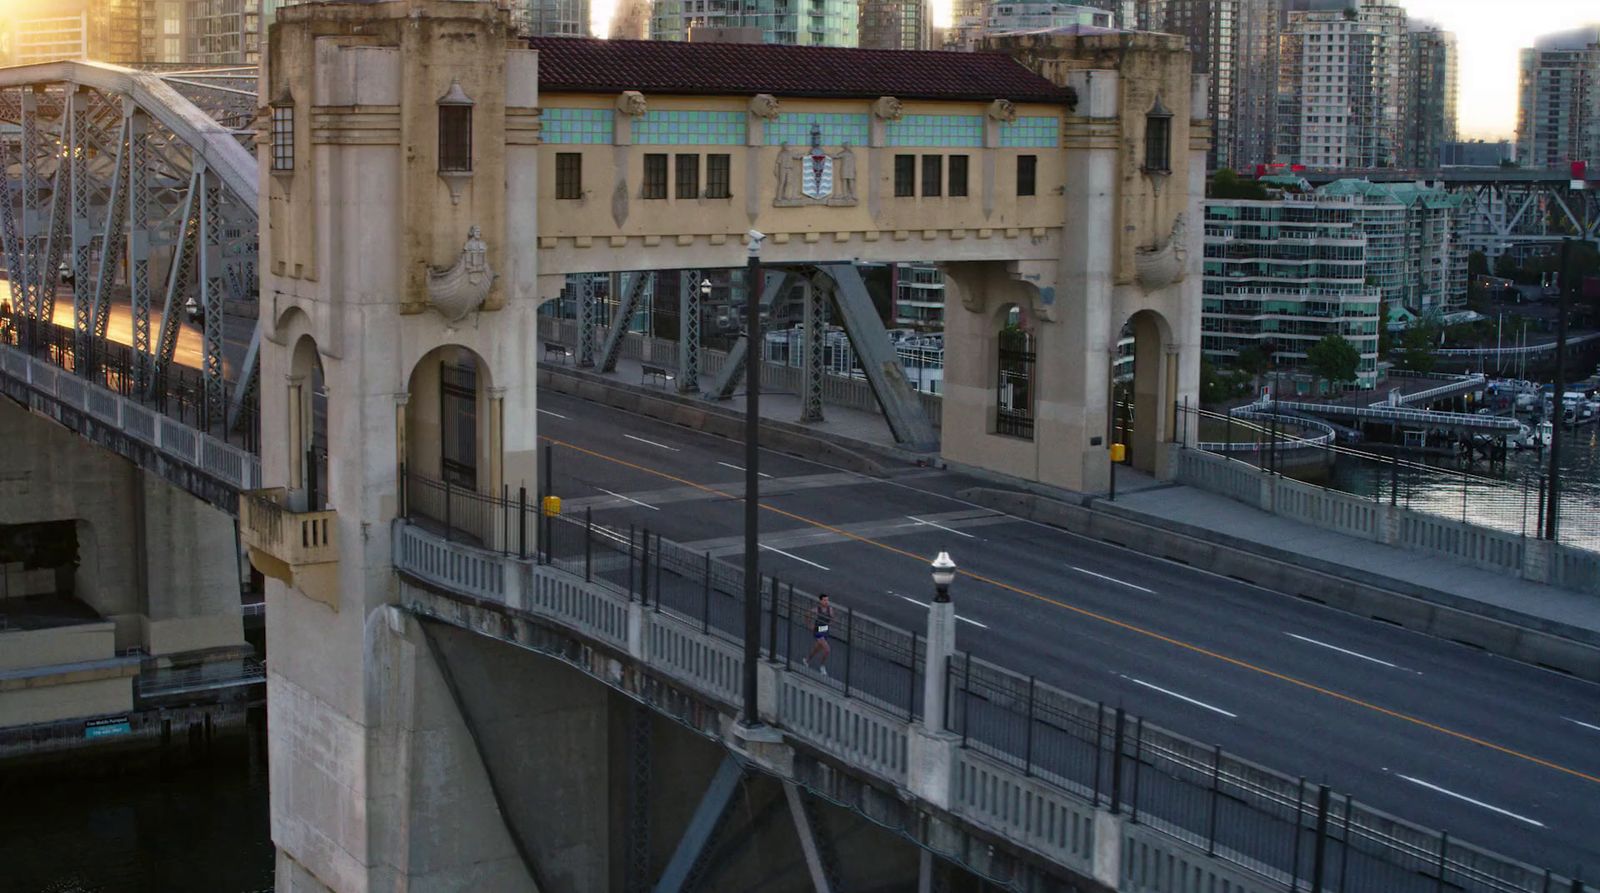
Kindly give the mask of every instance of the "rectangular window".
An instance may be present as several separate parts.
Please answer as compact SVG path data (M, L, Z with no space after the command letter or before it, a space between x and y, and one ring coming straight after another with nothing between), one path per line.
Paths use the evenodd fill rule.
M948 195L952 197L966 197L968 193L968 165L969 155L953 155L949 157L948 176Z
M272 169L276 171L291 171L295 167L293 106L275 106L272 110Z
M470 172L472 168L472 107L467 105L440 105L439 110L439 170L446 172Z
M731 156L727 154L708 154L706 170L706 198L731 198Z
M690 153L676 154L675 163L675 199L699 199L699 155Z
M663 153L644 154L644 172L641 197L645 199L667 199L668 167L668 156Z
M1036 194L1036 177L1037 155L1019 155L1017 159L1017 196L1032 196Z
M894 182L894 196L899 197L910 197L915 195L915 156L907 154L895 155Z
M440 369L441 423L441 477L450 484L470 489L476 488L477 436L476 408L477 404L477 380L475 366L468 364L458 365L444 361Z
M575 152L558 152L556 156L556 198L562 200L576 200L582 198L582 154Z
M940 197L943 177L943 155L923 155L922 160L922 196L927 197Z
M1144 166L1146 170L1166 172L1170 170L1170 137L1171 117L1152 115L1147 117L1147 128L1145 138L1146 157Z

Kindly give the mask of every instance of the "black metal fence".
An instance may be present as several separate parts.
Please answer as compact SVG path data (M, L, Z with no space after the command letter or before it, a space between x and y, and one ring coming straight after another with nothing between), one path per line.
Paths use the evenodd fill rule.
M260 444L256 394L252 391L231 427L226 423L226 408L211 407L207 401L202 371L175 363L156 366L146 372L151 384L144 389L138 386L142 358L130 346L105 339L90 339L80 346L74 329L31 318L9 308L0 310L0 343L15 347L173 419L254 453ZM227 382L224 391L231 396L235 383Z
M945 726L968 747L1079 794L1095 804L1296 890L1430 893L1445 890L1479 893L1542 893L1585 889L1580 883L1489 852L1394 817L1320 785L1315 786L1158 727L1122 709L1091 702L963 653L953 656L945 671L949 705Z

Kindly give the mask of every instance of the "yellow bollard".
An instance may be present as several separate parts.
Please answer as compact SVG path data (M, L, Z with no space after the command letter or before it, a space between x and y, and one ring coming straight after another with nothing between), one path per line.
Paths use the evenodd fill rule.
M561 512L561 499L557 496L552 495L544 497L542 506L543 514L547 516L558 516Z
M1125 461L1126 453L1126 445L1122 443L1118 442L1110 445L1110 457L1112 462L1117 463L1121 463Z

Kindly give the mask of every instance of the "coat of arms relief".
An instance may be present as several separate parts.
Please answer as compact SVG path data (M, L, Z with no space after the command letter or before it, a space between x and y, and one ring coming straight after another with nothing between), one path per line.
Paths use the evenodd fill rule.
M856 160L850 144L845 141L835 153L823 149L820 125L812 124L810 151L794 152L786 142L780 146L774 169L776 184L773 204L777 207L793 207L815 205L845 207L857 205L856 182Z

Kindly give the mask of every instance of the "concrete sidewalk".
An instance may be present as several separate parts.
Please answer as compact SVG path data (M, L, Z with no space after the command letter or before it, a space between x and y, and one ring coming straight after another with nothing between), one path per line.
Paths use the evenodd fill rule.
M951 468L968 473L994 487L1021 490L1204 541L1249 552L1457 610L1600 647L1600 598L1571 590L1530 582L1441 557L1376 543L1280 517L1219 495L1180 484L1166 483L1127 468L1117 469L1116 499L1043 486L973 469ZM799 426L799 395L764 391L761 400L762 418L812 431L817 438L882 459L916 462L930 457L898 448L881 414L832 405L824 406L824 422ZM599 376L611 384L645 393L677 395L676 382L644 385L639 361L619 358L615 372ZM743 387L731 399L719 402L703 401L706 406L743 414ZM710 377L703 378L700 389L709 387Z

